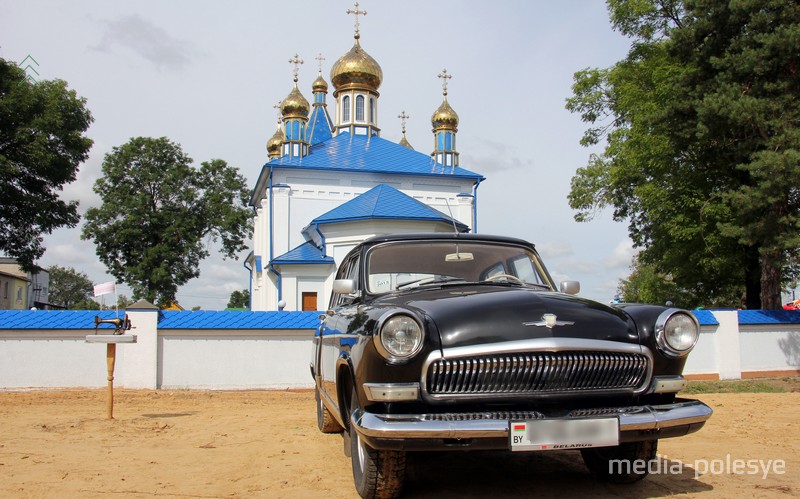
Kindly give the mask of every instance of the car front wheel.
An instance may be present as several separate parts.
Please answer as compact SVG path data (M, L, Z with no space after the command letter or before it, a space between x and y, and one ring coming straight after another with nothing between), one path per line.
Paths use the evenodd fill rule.
M651 462L657 458L657 448L658 440L627 442L614 447L605 447L585 449L581 450L582 456L585 463L594 476L601 480L613 483L633 483L646 477L651 469Z
M315 396L317 411L317 422L319 430L323 433L341 433L343 429L342 428L324 404L318 387L315 390Z
M351 421L349 425L350 455L352 463L354 482L357 491L362 498L393 498L399 496L404 483L406 467L406 453L402 451L375 450L368 446L359 436ZM351 415L355 408L357 399L354 393L351 399Z

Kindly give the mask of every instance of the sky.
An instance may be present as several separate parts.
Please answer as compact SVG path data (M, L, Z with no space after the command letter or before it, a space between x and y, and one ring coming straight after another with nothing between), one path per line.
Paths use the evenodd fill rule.
M358 8L368 13L360 18L361 46L381 65L384 76L377 108L382 138L399 142L401 136L400 112L408 113L407 139L418 152L432 153L431 116L442 101L441 70L448 69L448 101L459 116L458 144L460 166L487 177L478 190L478 232L522 238L534 242L555 280L580 280L581 296L607 302L615 296L619 280L628 276L634 251L625 223L614 222L610 211L600 211L592 222L577 223L567 200L572 176L601 148L584 148L578 143L588 125L565 109L575 72L587 67L608 67L626 56L631 42L611 28L604 2L597 0L497 0L490 2L474 0L360 0ZM287 61L297 53L305 62L299 70L299 88L311 102L311 84L318 74L317 54L323 54L322 73L330 85L330 67L353 46L354 16L345 13L355 5L349 0L237 1L0 1L0 57L20 64L29 55L37 62L35 79L62 79L86 101L95 121L86 133L94 142L88 160L81 165L76 181L64 187L63 199L80 201L80 212L101 202L92 189L106 154L135 136L166 137L180 145L196 164L219 157L238 169L253 187L267 156L266 142L275 130L277 115L273 106L292 90L292 65ZM249 274L243 265L247 250L236 260L225 260L212 247L212 256L200 263L201 275L180 288L176 298L185 309L224 310L231 292L249 287ZM97 257L93 242L80 240L80 227L60 229L45 237L46 252L37 264L68 266L87 274L96 284L114 280ZM120 284L117 292L131 296L130 289Z

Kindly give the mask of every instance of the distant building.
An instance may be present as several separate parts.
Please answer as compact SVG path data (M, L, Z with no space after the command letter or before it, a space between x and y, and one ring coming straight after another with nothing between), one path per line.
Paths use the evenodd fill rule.
M458 116L447 101L447 83L450 76L445 69L439 76L443 81L443 101L431 118L434 148L430 154L415 151L405 136L405 112L401 114L403 133L399 143L380 138L378 90L383 78L381 66L360 46L357 20L353 47L332 65L330 76L333 87L335 121L329 113L327 103L328 84L322 76L322 56L318 76L312 84L313 104L309 103L298 88L298 66L303 62L294 56L294 87L281 103L277 130L267 143L268 160L262 169L249 202L254 210L254 245L245 262L251 273L251 309L255 311L272 310L318 310L326 308L336 268L350 249L369 236L402 232L467 232L475 229L477 217L476 190L485 177L460 167L456 141Z
M41 268L36 274L23 271L14 258L0 257L0 309L9 310L22 310L34 308L41 309L51 308L48 302L49 272Z

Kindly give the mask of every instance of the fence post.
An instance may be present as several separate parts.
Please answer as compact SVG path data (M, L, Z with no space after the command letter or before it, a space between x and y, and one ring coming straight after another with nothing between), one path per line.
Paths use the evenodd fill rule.
M141 300L126 308L126 314L130 317L132 328L131 333L137 335L137 343L121 349L122 356L118 362L123 367L120 378L120 386L127 388L157 389L158 357L158 328L159 308L145 300Z
M740 335L738 316L738 311L735 310L731 311L714 311L712 312L719 323L719 327L714 335L716 342L717 366L720 379L741 379L741 358Z

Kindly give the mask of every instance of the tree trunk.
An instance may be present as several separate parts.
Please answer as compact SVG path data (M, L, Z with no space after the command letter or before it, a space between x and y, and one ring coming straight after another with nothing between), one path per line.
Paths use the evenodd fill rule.
M781 277L782 261L780 252L772 251L762 256L761 262L761 308L769 310L778 310L782 309L781 296Z
M758 248L754 247L747 247L745 250L745 307L751 310L756 310L761 309L761 268Z

